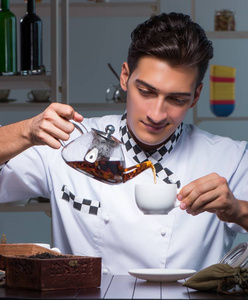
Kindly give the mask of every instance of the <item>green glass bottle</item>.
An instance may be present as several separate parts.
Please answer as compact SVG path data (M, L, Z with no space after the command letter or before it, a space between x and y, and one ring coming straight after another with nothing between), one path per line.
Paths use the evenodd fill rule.
M0 21L0 75L15 75L17 72L17 24L15 15L9 10L9 0L1 0Z

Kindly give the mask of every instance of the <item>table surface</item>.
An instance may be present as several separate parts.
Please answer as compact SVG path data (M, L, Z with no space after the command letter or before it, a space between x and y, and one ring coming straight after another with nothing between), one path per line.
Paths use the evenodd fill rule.
M117 275L113 276L109 275L102 275L101 288L92 288L73 290L68 289L64 290L51 291L47 292L33 291L21 289L12 289L4 287L0 287L0 299L228 299L232 300L237 299L248 299L248 295L225 295L216 293L200 292L182 286L183 280L176 282L169 283L149 282L139 279L137 279L129 275Z

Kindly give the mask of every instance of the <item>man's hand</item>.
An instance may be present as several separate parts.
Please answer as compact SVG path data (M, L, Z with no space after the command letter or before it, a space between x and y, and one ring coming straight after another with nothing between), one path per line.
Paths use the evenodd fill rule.
M57 103L52 103L44 112L32 118L8 125L0 127L0 164L4 163L30 147L37 145L47 145L55 149L59 149L61 145L59 140L68 140L70 134L74 129L74 125L68 120L73 120L80 123L83 119L81 115L74 111L72 107L68 105Z
M37 116L29 120L29 125L27 129L29 131L28 135L32 145L47 145L57 150L61 145L59 139L65 141L69 139L70 134L74 129L74 125L68 120L73 120L80 123L83 119L81 115L74 111L72 107L68 105L57 103L52 103L46 110Z
M220 176L215 173L213 173L195 180L182 188L177 199L181 201L180 208L186 210L188 214L197 215L203 212L215 213L221 221L232 222L238 223L238 216L241 215L241 201L237 200L230 189L225 178Z

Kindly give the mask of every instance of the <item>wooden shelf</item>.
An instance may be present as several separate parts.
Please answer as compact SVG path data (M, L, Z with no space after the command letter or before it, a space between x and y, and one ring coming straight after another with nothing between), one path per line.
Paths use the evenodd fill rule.
M207 121L248 121L248 117L247 116L230 117L231 116L223 117L202 117L196 116L198 117L194 118L194 122L193 123L197 125L198 125L202 122Z
M206 34L209 39L248 39L248 31L207 31Z
M159 7L159 1L139 2L120 2L122 1L105 3L104 2L92 3L73 3L73 1L70 1L69 8L69 15L75 17L104 17L102 16L110 17L114 17L118 16L122 17L126 16L131 17L139 17L152 15L157 14Z
M96 2L98 3L90 2L73 2L73 0L69 0L69 16L76 17L101 17L105 16L107 17L126 16L131 17L144 16L148 16L157 13L159 8L159 1L155 1L131 2L124 2L120 1L116 2ZM50 8L50 4L41 2L36 4L36 10L38 15L44 17L51 17ZM26 6L23 0L23 3L11 3L10 8L15 14L18 17L24 17L26 10Z
M1 102L0 105L0 110L3 111L26 111L24 112L38 110L38 111L42 111L51 103L49 102L38 103L30 102Z
M124 111L126 107L126 103L70 103L70 104L73 108L77 110L82 109L85 111Z
M26 5L24 1L21 1L21 3L15 3L11 1L10 6L10 10L15 14L17 18L21 18L25 15L26 11ZM50 7L50 3L45 3L41 2L36 4L36 10L38 15L42 17L50 17L51 15Z
M33 202L22 205L16 205L9 203L11 204L0 204L0 212L44 212L48 215L51 214L51 210L50 203L42 203L36 202L38 203L31 203Z
M0 79L0 89L32 89L46 89L51 87L51 75L26 75L28 76L22 75L16 75L14 76L1 76Z
M126 107L126 103L70 103L70 104L75 110L92 111L118 111L122 112L124 111ZM29 111L38 110L43 111L49 104L50 106L50 102L39 103L22 102L4 102L0 103L0 110L9 111Z

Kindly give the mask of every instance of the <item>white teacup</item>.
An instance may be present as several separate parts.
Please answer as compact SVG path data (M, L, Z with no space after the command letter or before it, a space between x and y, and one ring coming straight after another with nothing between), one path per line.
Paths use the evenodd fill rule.
M38 102L46 102L50 100L50 96L51 96L50 90L31 90L27 95L29 100L35 101Z
M135 187L135 197L136 203L139 209L145 214L168 214L173 208L178 207L180 203L177 199L177 184L170 184L162 183L160 184L137 184Z

